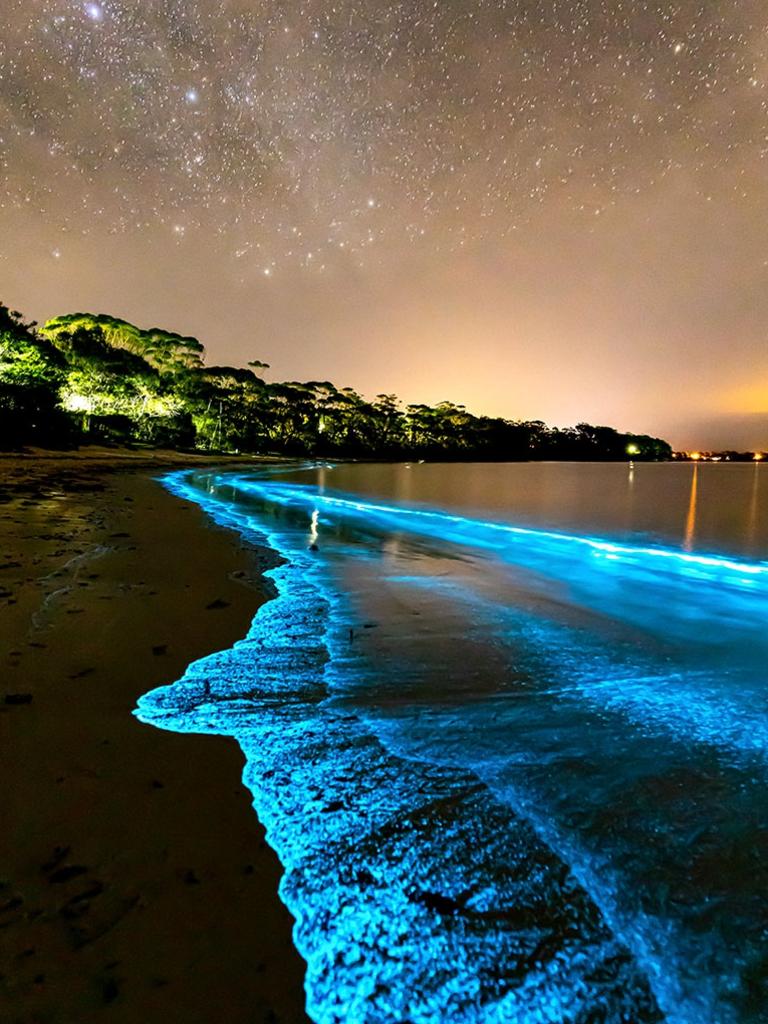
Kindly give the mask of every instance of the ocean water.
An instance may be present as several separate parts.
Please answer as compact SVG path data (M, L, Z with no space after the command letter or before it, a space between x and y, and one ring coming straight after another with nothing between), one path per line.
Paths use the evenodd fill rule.
M190 665L181 680L143 696L136 713L143 722L181 732L211 732L235 736L246 756L245 782L285 869L280 895L296 917L295 943L307 962L307 1009L317 1024L485 1022L732 1024L768 1021L768 470L763 465L323 465L174 473L163 480L172 491L199 503L215 521L275 549L283 562L269 573L277 596L260 609L243 641Z

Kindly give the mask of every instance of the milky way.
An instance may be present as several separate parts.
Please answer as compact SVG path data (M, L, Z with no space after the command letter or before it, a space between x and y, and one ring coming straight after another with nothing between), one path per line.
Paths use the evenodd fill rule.
M768 243L764 240L768 198L768 16L762 3L522 2L255 2L77 2L13 1L5 7L0 47L0 284L4 299L36 318L85 308L199 335L214 362L267 358L277 376L335 380L370 393L393 389L409 400L455 399L478 411L568 423L584 417L631 429L672 431L674 441L768 443L768 348Z

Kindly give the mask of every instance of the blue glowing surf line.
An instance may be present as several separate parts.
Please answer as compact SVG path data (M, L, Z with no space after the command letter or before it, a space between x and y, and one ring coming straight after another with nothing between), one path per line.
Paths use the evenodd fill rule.
M592 551L623 557L639 554L652 554L686 563L733 572L745 566L750 577L768 571L764 563L755 566L716 556L697 556L664 549L635 547L548 531L541 531L495 523L487 523L446 513L381 505L314 493L292 486L277 489L256 484L251 480L235 480L227 474L219 478L217 485L233 484L236 489L262 494L269 500L287 504L297 499L313 508L325 505L342 513L362 513L396 521L402 516L414 517L416 522L447 523L473 529L484 528L529 539L543 539L577 544ZM283 897L297 917L298 945L309 964L308 985L313 1013L319 1022L335 1020L334 1016L327 1016L320 976L334 947L318 951L308 933L316 916L295 888L291 892L283 891ZM180 474L177 480L166 479L166 485L180 495L201 505L217 522L243 532L244 528L252 530L290 558L296 561L295 545L283 545L278 530L265 532L259 518L226 509L226 497L201 494L200 490L182 482ZM270 829L269 838L289 871L300 868L302 861L295 851L295 838L287 837L278 804L272 806L254 778L248 777L246 783L252 791L257 812ZM457 1020L518 1021L522 1024L535 1020L563 1021L570 1018L558 1015L557 1003L549 1007L542 1003L533 994L514 1009L508 1002L494 1015L490 1012L475 1016L450 1018ZM541 818L540 810L529 805L525 816L537 825L537 830L551 848L560 850L566 863L570 863L583 878L588 892L600 893L594 877L595 867L580 862L579 852L563 842L563 837L552 832L552 825ZM172 722L160 720L150 694L140 702L140 717L145 721L182 731L201 731L201 720L183 710ZM702 1016L697 1017L693 1006L672 1006L669 991L664 1001L668 1020L688 1024L701 1024ZM635 935L634 939L651 974L663 969L650 951L643 949L642 935ZM291 595L287 573L273 570L271 574L283 599ZM299 558L298 563L305 578L314 576L319 594L323 589L311 559ZM362 1008L346 1017L350 1022L382 1020L389 1018L368 1016ZM232 731L231 725L225 730L215 717L215 705L211 705L209 732ZM331 605L331 620L339 616L338 596L324 593ZM248 761L247 776L254 758L253 746L243 734ZM333 657L335 645L331 631L326 631L325 641ZM263 697L258 706L243 709L250 716L262 713ZM527 802L524 794L517 795L521 811ZM468 539L462 536L458 542L466 544ZM241 649L246 658L249 653L245 646ZM604 892L601 901L611 901ZM427 527L425 532L435 534L435 530ZM666 980L657 975L656 984ZM726 1017L721 1017L717 1024L724 1024ZM243 739L236 729L233 734ZM523 998L522 987L517 994Z
M531 977L517 991L514 1002L522 1001L524 1006L511 1006L508 999L497 1008L488 1007L466 1018L456 1009L454 1020L481 1020L493 1024L516 1021L520 1024L525 1024L531 1019L525 1007L538 1006L543 1015L542 1020L559 1021L566 1019L557 995L557 985L561 983L570 991L578 992L579 983L567 985L567 972L563 963L559 976L551 976L546 973L537 980ZM332 944L328 949L316 947L316 917L297 892L293 881L283 888L284 898L297 917L297 944L307 959L309 967L307 984L310 1010L317 1021L338 1021L339 1017L329 1013L322 989L321 978L325 963L339 951ZM246 769L247 783L256 797L259 814L268 826L270 842L278 849L290 875L292 870L298 870L303 864L302 858L291 844L284 843L285 833L280 816L264 798L259 786ZM370 995L363 986L359 993L350 994L351 1004L345 1005L344 1018L348 1022L383 1020L390 1017L370 1016L376 1009L366 1002ZM413 1020L441 1022L446 1019L440 1010L432 1011L412 1007ZM140 717L145 721L150 721L170 727L168 722L159 722L152 708L152 700L141 700ZM407 907L393 905L388 912L394 923L400 918L408 922ZM218 521L232 524L234 517L210 508ZM246 737L239 737L245 745L249 762L253 764L254 752ZM182 717L180 725L183 731L200 727L200 723L192 723ZM179 486L178 493L188 498L196 498ZM222 731L211 723L209 731ZM425 931L424 942L429 937ZM400 1018L393 1010L393 1017ZM361 920L360 925L365 927L365 922Z
M754 576L768 577L768 564L737 562L727 557L711 555L695 555L666 548L629 546L583 536L513 526L489 521L481 521L441 512L370 504L334 497L320 495L312 499L323 504L352 508L366 512L377 512L408 517L415 516L436 521L450 522L466 527L477 527L535 539L545 539L582 545L602 554L625 555L632 556L640 554L656 558L673 559L686 564L726 569Z
M182 732L211 732L235 734L247 755L244 781L253 794L256 810L286 870L280 893L297 920L295 942L308 963L307 984L309 1014L321 1024L364 1024L409 1018L416 1024L471 1024L532 1024L535 1020L561 1024L582 1017L579 1007L591 997L581 975L602 962L615 965L620 950L607 941L571 964L560 955L495 1001L480 1000L475 971L482 950L467 946L468 964L462 971L457 948L444 948L433 916L397 896L406 880L398 877L394 863L385 862L378 868L390 873L386 888L374 894L383 906L371 905L369 888L350 894L348 883L323 876L317 889L307 843L319 826L306 805L291 808L290 801L298 780L294 773L290 787L275 788L262 769L292 761L311 733L311 718L292 741L291 709L297 706L295 688L312 682L300 658L291 671L274 673L267 662L265 688L269 692L275 679L277 701L201 701L201 688L220 678L226 695L229 664L237 674L271 645L288 654L295 648L294 607L300 601L302 616L313 603L306 581L316 576L313 562L285 543L277 530L265 531L257 517L228 508L225 495L213 496L187 485L180 474L163 481L176 494L201 505L217 523L263 538L295 562L267 572L278 586L278 598L259 609L248 637L229 650L191 664L182 682L150 692L140 700L137 714L144 722ZM387 795L396 780L402 779L404 790L399 814L408 815L414 810L414 794L423 791L425 768L415 778L405 765L377 768L375 760L366 770L377 794L384 794L396 810L397 792ZM429 885L450 868L449 850L418 845L418 836L408 836L402 862L411 879ZM394 925L391 952L381 961L355 968L356 950L373 923ZM330 793L345 773L343 749L330 777L323 781L321 767L312 759L310 781L327 785ZM515 955L492 930L487 936L492 946L482 955L504 960ZM452 966L447 983L435 989L429 973L441 965ZM356 743L354 727L344 721L340 741ZM375 996L372 986L377 976L393 991ZM360 912L345 926L352 897L360 902ZM333 742L333 726L323 717L322 735ZM279 701L280 688L290 688L288 704ZM397 931L414 936L403 949ZM338 900L342 900L331 919L323 916ZM467 848L455 864L457 870L471 851ZM333 821L333 816L320 816L324 825ZM315 592L319 597L323 586L316 580ZM420 858L408 867L408 856ZM509 905L515 905L514 894L508 895ZM329 921L334 927L324 940ZM337 594L332 604L340 610Z
M629 545L593 538L481 521L435 510L404 508L320 493L305 485L280 485L276 488L244 480L238 483L244 490L262 493L268 500L290 505L297 501L313 508L325 507L330 511L380 519L383 523L401 525L404 519L412 531L438 536L440 540L484 548L489 545L480 536L485 529L497 535L523 539L540 546L542 542L554 542L556 546L587 551L594 557L638 564L638 560L659 558L659 568L681 572L688 578L709 583L747 586L752 595L756 584L763 584L768 568L765 563L750 563L715 555L697 555L659 547ZM578 850L553 832L551 826L520 796L514 805L536 828L540 836L575 868L581 862ZM643 936L648 927L640 924L639 931L624 919L619 928L619 934L632 934L636 957L648 968L649 978L659 971L658 962ZM746 726L731 732L716 745L728 749L728 740L743 750L764 749L764 735L750 737ZM689 1003L690 1017L682 1011L682 1004L675 1013L672 1009L676 1001L686 1003L680 992L676 995L668 993L662 1000L671 1020L699 1020L703 1006ZM719 711L713 706L702 708L703 716L687 724L696 726L700 741L712 740ZM595 896L603 889L593 872L582 865L577 874L587 890ZM598 900L607 919L618 923L622 916L609 908L612 902L606 890ZM444 524L462 531L460 535L434 529ZM667 725L673 728L681 723L668 718ZM721 1009L719 1024L724 1024L726 1011ZM625 701L622 711L630 711L631 701ZM620 890L619 880L608 889ZM703 984L699 994L703 998ZM473 534L466 537L465 530Z
M266 497L281 501L291 500L297 498L311 504L318 504L349 511L425 521L438 524L447 523L471 530L487 530L510 536L552 541L586 548L598 555L626 556L631 558L640 555L653 559L667 560L689 566L719 569L768 580L768 562L746 562L719 555L697 555L662 546L639 546L623 544L598 538L530 528L487 520L480 520L435 510L378 504L306 490L307 485L271 485L239 477L235 481L243 490L263 493Z

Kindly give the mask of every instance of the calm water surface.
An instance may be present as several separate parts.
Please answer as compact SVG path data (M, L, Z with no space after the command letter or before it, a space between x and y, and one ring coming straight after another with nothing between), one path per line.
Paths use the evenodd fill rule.
M142 697L138 717L168 729L234 734L247 756L245 780L286 869L281 894L297 918L296 944L308 962L308 1007L317 1022L597 1022L719 1024L768 1021L768 704L766 700L768 578L768 468L758 465L413 464L316 466L176 474L166 484L246 536L268 541L286 560L272 574L278 597L262 608L242 643L190 666L182 681Z

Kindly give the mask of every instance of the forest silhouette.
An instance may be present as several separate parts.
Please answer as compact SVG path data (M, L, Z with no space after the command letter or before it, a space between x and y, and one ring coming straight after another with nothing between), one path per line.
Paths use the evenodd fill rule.
M671 458L671 446L663 439L582 423L570 428L552 428L543 422L474 415L463 406L449 402L403 405L394 394L380 394L370 401L348 386L340 388L328 381L268 381L262 376L269 364L255 358L244 367L205 365L203 345L196 339L157 328L144 329L106 314L75 313L56 317L41 325L25 322L21 314L0 303L0 447L9 450L26 446L71 447L90 443L222 452L364 458L409 458L505 461L540 459L585 460L655 460Z

